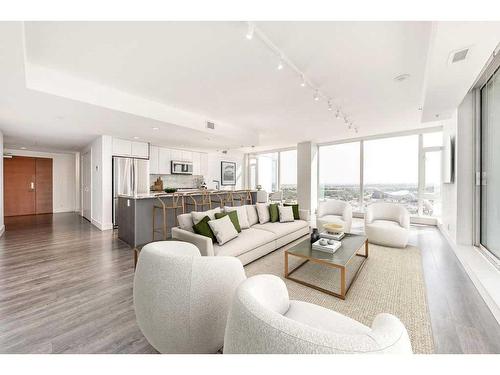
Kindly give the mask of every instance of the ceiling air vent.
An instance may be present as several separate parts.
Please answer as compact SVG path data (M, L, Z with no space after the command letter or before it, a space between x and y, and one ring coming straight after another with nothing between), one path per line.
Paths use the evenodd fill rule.
M450 61L449 59L450 64L456 63L461 61L465 60L468 54L469 50L469 48L465 48L457 51L453 51L450 55Z
M215 129L215 124L212 122L207 121L206 126L208 129L213 129L211 130Z

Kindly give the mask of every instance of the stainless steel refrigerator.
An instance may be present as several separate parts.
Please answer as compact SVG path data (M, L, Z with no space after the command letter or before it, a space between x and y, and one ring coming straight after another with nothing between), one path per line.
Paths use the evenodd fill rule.
M139 194L149 193L150 188L149 175L149 160L123 157L113 157L113 226L117 228L116 214L118 203L118 195L136 196Z

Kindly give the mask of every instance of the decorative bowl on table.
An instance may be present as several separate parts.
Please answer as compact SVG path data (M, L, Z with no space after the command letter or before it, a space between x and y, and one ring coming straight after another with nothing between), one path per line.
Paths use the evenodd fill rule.
M344 230L344 225L340 223L327 223L323 225L323 227L328 233L333 234L338 234L343 232Z

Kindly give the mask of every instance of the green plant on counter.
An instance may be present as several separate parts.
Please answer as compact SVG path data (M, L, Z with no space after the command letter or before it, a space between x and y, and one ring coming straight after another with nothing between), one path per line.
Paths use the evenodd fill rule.
M177 192L177 188L168 188L168 187L163 190L167 193L173 193Z

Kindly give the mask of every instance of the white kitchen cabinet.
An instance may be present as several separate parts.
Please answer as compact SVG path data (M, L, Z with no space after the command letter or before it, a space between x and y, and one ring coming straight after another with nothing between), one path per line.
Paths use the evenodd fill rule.
M193 175L197 176L201 174L201 169L200 156L201 154L197 152L192 152L193 173Z
M148 159L149 157L149 143L145 142L138 142L132 141L131 144L131 156L134 157Z
M171 160L175 160L172 156L171 150L166 148L160 147L159 149L158 166L159 164L158 170L158 174L164 175L169 174L171 174Z
M170 148L171 160L178 161L185 161L182 158L182 152L181 150L171 149Z
M150 174L159 174L159 147L150 145Z
M125 140L117 138L113 138L112 147L113 155L120 156L131 156L132 150L132 142L128 140Z
M193 160L193 152L189 151L187 151L183 150L182 152L181 150L181 155L182 159L180 160L184 161L188 161L192 162Z

